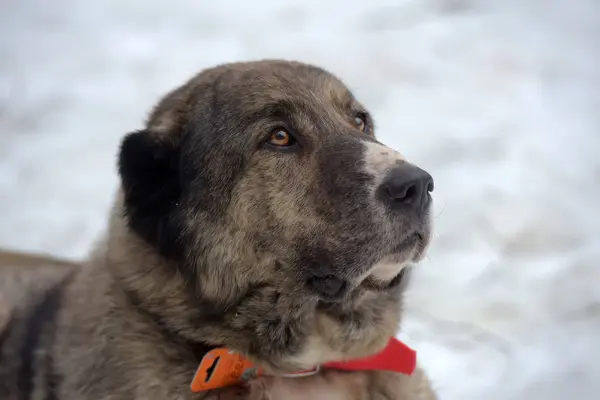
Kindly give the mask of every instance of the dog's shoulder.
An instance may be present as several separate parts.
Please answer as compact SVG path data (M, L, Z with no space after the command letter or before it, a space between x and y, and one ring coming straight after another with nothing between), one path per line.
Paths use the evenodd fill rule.
M0 251L0 398L17 393L33 393L33 380L39 377L41 355L47 343L48 321L52 321L60 293L58 289L68 276L76 270L77 265L72 262L42 255L8 251Z
M69 261L38 254L10 251L0 251L0 307L6 313L14 308L21 309L26 308L28 304L36 298L47 289L57 284L78 267L76 263Z

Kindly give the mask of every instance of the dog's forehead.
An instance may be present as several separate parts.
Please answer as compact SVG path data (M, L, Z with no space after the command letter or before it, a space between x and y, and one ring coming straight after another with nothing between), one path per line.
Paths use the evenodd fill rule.
M259 107L263 104L284 101L298 101L307 104L346 104L352 100L352 95L346 86L336 77L324 70L310 65L295 63L257 63L253 64L244 64L226 69L220 78L220 85L219 90L228 94L235 95L237 99L246 100L249 107Z
M255 114L268 105L284 103L321 110L334 109L345 109L355 102L354 96L340 79L323 69L309 64L283 61L259 61L253 62L227 64L202 71L184 85L164 97L150 115L148 126L167 133L173 126L185 122L191 115L201 113L210 102L213 112L217 111L230 117Z

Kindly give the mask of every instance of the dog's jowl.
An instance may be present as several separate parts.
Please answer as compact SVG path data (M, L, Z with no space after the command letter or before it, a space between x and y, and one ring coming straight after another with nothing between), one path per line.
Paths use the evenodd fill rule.
M377 140L373 116L335 76L315 66L285 61L259 61L222 65L204 71L165 96L151 112L143 129L124 135L116 164L121 184L110 218L108 231L82 267L54 260L0 253L0 308L6 310L0 338L0 399L196 399L209 398L284 399L434 399L434 394L421 370L410 376L383 372L344 372L329 370L308 378L286 379L276 375L313 368L324 363L367 356L379 352L400 327L403 290L410 266L422 259L430 239L432 176ZM192 394L189 385L203 355L215 347L226 347L243 354L269 375L245 386Z

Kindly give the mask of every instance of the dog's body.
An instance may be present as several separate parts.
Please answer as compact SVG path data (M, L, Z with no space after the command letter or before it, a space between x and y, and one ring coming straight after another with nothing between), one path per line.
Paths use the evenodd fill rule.
M298 63L267 61L224 65L205 71L165 97L152 113L145 129L128 135L120 148L119 165L122 186L111 215L108 233L82 267L56 260L0 253L0 399L200 399L204 398L277 399L435 399L421 370L410 376L381 372L346 373L328 370L310 378L292 379L272 376L305 369L324 363L370 355L382 349L399 328L404 266L422 258L430 236L429 207L432 178L374 139L372 118L338 79L318 68ZM194 394L188 389L200 359L211 347L225 346L243 353L269 374L243 387Z

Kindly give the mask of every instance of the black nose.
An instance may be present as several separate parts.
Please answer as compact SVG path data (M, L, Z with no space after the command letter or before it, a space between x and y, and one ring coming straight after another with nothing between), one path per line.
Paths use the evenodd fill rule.
M433 191L434 187L434 182L432 176L425 171L413 165L407 163L395 168L387 177L381 185L381 189L384 200L393 205L404 205L420 212L430 203L430 197L429 193Z

